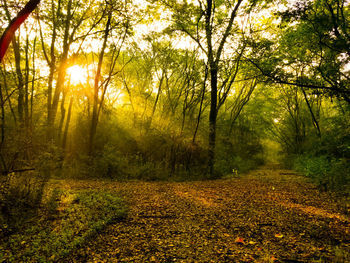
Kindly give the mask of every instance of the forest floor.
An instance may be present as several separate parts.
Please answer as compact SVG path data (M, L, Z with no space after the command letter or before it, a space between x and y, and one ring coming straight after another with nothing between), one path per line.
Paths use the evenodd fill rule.
M242 177L209 181L181 182L120 182L78 181L64 182L65 188L78 189L92 188L117 191L125 200L129 209L127 218L110 226L83 247L74 252L68 260L70 262L350 262L350 226L349 207L343 202L336 202L330 193L321 192L305 178L292 171L279 169L271 166L262 168Z

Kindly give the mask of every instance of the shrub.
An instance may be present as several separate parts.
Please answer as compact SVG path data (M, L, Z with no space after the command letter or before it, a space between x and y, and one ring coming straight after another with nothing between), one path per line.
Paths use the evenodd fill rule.
M46 177L41 176L34 172L25 172L21 173L10 173L0 181L0 224L7 229L7 232L12 232L17 230L29 219L35 215L41 203L45 185L47 181Z
M321 189L326 190L343 190L347 188L350 183L350 165L346 159L339 159L331 158L327 156L312 156L302 155L294 158L294 169L300 172L306 176L311 178Z
M44 217L40 217L29 224L19 232L12 234L7 241L0 239L0 258L7 262L52 262L60 261L75 249L80 246L90 238L100 231L108 224L125 217L126 215L126 209L121 199L111 193L105 192L90 191L72 192L62 192L54 189L46 203L57 202L58 197L60 201L59 213L56 219L51 221ZM56 196L55 200L52 196Z

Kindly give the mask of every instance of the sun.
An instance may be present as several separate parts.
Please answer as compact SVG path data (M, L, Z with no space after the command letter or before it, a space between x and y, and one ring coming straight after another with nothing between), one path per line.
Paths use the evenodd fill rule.
M69 77L70 81L70 83L74 85L87 83L86 82L87 77L87 73L86 69L78 65L75 65L68 68L67 69L67 73Z

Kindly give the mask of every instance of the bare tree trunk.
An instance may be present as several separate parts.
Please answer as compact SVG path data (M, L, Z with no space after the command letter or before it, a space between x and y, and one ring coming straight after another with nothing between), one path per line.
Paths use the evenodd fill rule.
M17 82L18 96L18 107L17 105L18 112L18 116L20 124L21 125L23 124L24 116L24 82L20 64L21 62L20 47L15 37L14 37L12 41L15 58L15 63L17 79L18 83Z
M63 125L65 117L65 115L66 111L65 106L66 93L67 92L63 91L63 94L61 102L61 108L60 113L61 111L61 116L59 125L58 130L58 141L60 141L62 133Z
M4 102L2 90L1 83L0 85L0 94L1 112L1 133L0 150L0 156L1 162L0 171L6 171L7 169L6 163L3 157L3 150L2 150L4 142L5 142L5 115Z
M29 122L29 76L30 72L29 63L29 41L28 34L26 38L25 55L25 84L24 103L24 120L26 129L28 132Z
M4 102L2 90L1 83L0 86L0 95L1 111L1 134L0 149L0 153L2 152L2 148L5 138L5 115Z
M197 118L196 127L193 135L192 142L193 143L195 143L196 136L198 131L201 117L203 104L204 99L206 90L206 83L208 75L208 68L206 65L205 72L205 77L203 83L203 87L201 99L200 104L200 106Z
M162 87L165 74L163 70L162 74L159 84L157 93L155 102L154 103L152 110L152 112L147 125L147 129L146 132L150 129L154 116L157 105L161 92Z
M209 143L208 156L209 160L208 161L209 173L210 177L214 177L215 152L216 140L216 131L217 109L217 68L212 66L210 67L211 85L211 100L209 116Z
M98 96L101 73L102 64L107 44L107 40L109 35L110 29L110 25L112 16L112 12L109 13L104 33L104 38L102 48L99 57L98 65L94 83L94 96L93 107L91 124L90 129L88 148L88 153L90 156L93 154L94 146L94 140L96 133L98 121L98 110L99 96Z
M32 75L31 88L30 105L30 126L32 130L33 111L33 104L34 96L35 72L36 71L35 64L35 53L36 49L35 49L37 37L36 39L35 37L33 47L32 65L33 74Z
M312 118L312 121L313 125L317 131L318 138L319 137L321 137L321 131L319 125L319 124L313 111L311 106L304 89L305 88L301 87L302 92L308 108Z
M133 126L136 127L136 115L133 99L131 94L131 90L130 90L126 80L124 72L123 73L123 79L124 87L126 88L129 98L130 104L132 109L133 115Z
M67 14L65 22L65 27L63 43L63 51L58 71L58 75L56 87L52 99L52 103L50 107L50 113L48 116L48 122L49 136L52 140L53 138L54 125L58 108L59 100L64 84L66 73L66 63L70 46L69 41L69 37L70 25L72 17L72 0L69 0L67 6Z
M73 102L73 96L71 96L69 106L66 120L65 127L63 135L62 144L62 149L66 150L66 146L68 131L71 117L71 113Z
M244 86L240 91L240 93L236 99L232 108L230 116L230 121L231 121L229 130L228 135L229 137L232 134L234 125L241 112L246 104L249 102L251 95L253 92L257 84L257 82L255 79L251 84L246 94L244 94L245 88Z

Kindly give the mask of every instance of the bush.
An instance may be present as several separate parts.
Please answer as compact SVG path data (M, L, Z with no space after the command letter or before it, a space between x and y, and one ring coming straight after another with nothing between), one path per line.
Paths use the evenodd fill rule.
M104 151L97 155L92 161L93 165L91 168L93 169L93 173L99 177L115 178L119 178L123 176L128 174L127 169L128 171L129 163L128 159L125 155L123 156L116 148L116 147L109 144L105 144Z
M27 220L36 215L37 211L41 204L44 188L47 181L46 177L41 176L34 172L24 172L22 173L11 173L5 177L3 177L0 183L0 225L9 233L20 229Z
M322 190L338 190L342 191L349 187L350 181L350 166L349 162L345 159L339 159L331 158L327 156L312 156L302 155L294 158L294 169L300 172L306 176L311 178Z
M224 175L231 174L233 169L238 171L239 174L245 173L251 170L256 168L264 163L263 156L263 148L261 142L255 138L250 141L245 141L242 137L240 140L234 137L225 137L219 138L217 146L217 151L215 167L216 171Z

